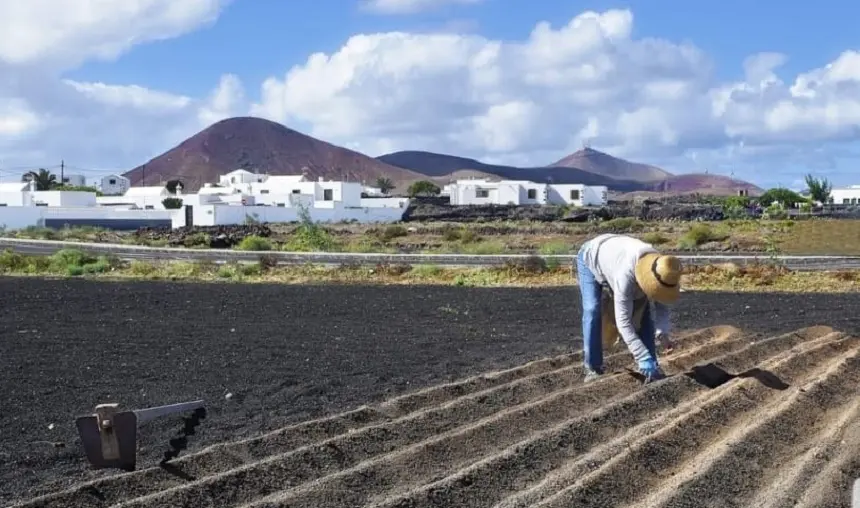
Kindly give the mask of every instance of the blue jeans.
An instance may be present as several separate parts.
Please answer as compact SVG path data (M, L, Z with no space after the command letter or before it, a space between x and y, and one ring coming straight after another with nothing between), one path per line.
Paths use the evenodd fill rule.
M576 259L577 276L581 294L582 317L583 353L584 366L589 369L601 374L604 373L602 339L601 299L603 289L591 271L583 261L581 250ZM649 305L643 313L639 336L656 362L655 336L656 332Z

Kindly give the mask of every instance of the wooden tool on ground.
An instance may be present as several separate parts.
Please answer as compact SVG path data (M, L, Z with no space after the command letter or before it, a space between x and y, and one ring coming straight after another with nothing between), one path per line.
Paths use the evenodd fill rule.
M135 469L136 463L138 425L165 416L195 411L202 411L204 407L203 400L187 402L136 410L119 411L119 405L115 403L97 405L93 414L77 418L76 423L84 450L89 461L95 468L118 468L131 471Z

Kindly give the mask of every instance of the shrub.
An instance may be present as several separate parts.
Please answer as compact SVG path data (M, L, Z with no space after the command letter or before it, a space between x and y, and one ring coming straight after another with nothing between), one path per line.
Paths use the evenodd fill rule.
M259 258L259 265L262 272L268 271L278 266L278 258L272 255L262 254Z
M678 247L684 250L690 250L709 242L720 241L724 240L727 236L716 232L707 224L698 223L693 225L679 240Z
M399 237L404 237L408 235L406 228L400 225L388 225L379 235L380 239L384 242L386 242Z
M599 229L609 232L618 233L638 232L645 228L645 224L641 221L631 217L621 217L619 218L612 219L599 224Z
M299 206L299 212L300 224L293 233L289 241L283 246L283 250L299 252L328 251L333 250L337 244L327 230L311 220L308 210L304 206Z
M177 209L181 208L183 204L183 199L174 197L169 197L162 200L162 204L165 209Z
M268 239L255 235L250 235L243 238L235 248L236 250L251 251L268 251L272 249L272 244Z
M529 256L519 261L508 261L503 265L502 270L513 274L541 274L547 272L549 269L545 260L539 256Z
M461 237L460 231L449 227L444 230L442 236L443 236L443 240L448 242L452 242L460 240L460 235Z
M665 243L670 240L659 232L650 232L646 233L642 236L642 240L647 243L654 245L660 245Z
M188 248L199 247L211 247L211 238L209 234L204 232L198 232L187 236L183 240L183 245Z

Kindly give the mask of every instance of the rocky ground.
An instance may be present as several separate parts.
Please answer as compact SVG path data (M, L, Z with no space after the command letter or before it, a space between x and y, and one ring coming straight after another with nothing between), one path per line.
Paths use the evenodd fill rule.
M0 294L4 316L0 323L0 505L52 492L26 506L178 506L439 507L520 506L701 506L702 498L717 506L847 506L851 480L860 474L858 395L860 341L843 333L860 335L860 318L846 310L860 305L859 295L827 296L686 293L674 316L680 346L662 360L671 378L644 388L625 370L632 362L623 351L608 357L612 375L584 386L574 336L578 332L577 289L488 289L445 287L286 286L221 284L109 283L2 278ZM204 397L209 411L182 454L167 468L157 464L183 425L178 417L147 425L140 432L139 472L123 475L88 470L74 433L74 418L102 402L115 401L132 409Z

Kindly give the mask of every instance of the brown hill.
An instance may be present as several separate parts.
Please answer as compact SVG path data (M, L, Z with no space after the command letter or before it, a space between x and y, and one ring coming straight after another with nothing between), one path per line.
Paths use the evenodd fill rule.
M468 170L510 180L528 180L536 182L565 184L566 183L577 183L587 185L605 185L609 188L625 192L642 189L642 183L634 181L617 179L573 167L520 167L488 164L472 159L450 155L419 151L401 151L379 156L377 160L402 168L417 172L435 179L451 179L457 172Z
M363 181L370 185L379 177L388 177L400 187L405 183L426 178L424 175L388 164L354 151L319 140L265 119L249 117L238 117L219 121L164 153L125 174L133 185L156 185L162 181L177 179L184 181L186 191L196 191L205 183L218 181L219 176L239 168L275 175L301 174L305 168L309 179L321 177L334 180Z
M663 180L674 175L658 167L624 160L590 148L584 148L548 166L553 167L566 167L575 168L615 179L642 182L650 182Z
M726 195L735 194L740 190L746 190L752 196L761 194L765 191L754 184L722 175L708 174L686 174L682 175L672 176L659 182L649 184L647 190L663 193L678 194L698 193L707 194L722 194Z

